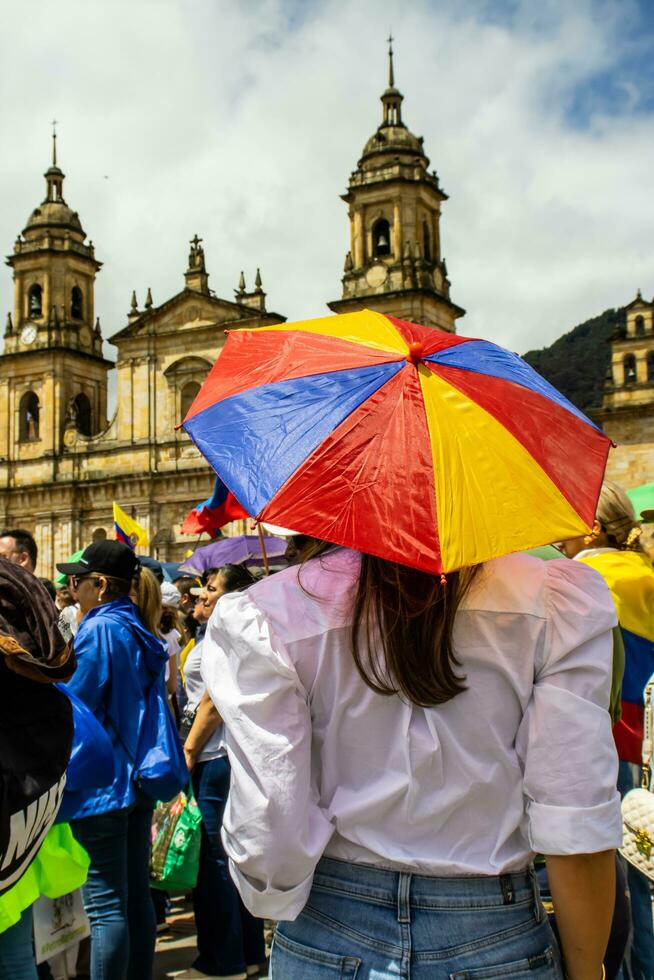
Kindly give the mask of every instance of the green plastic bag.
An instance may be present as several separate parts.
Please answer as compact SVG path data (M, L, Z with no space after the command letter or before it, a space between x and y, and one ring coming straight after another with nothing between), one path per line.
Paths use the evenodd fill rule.
M43 895L49 898L57 898L74 891L82 886L86 880L90 861L86 852L75 839L67 823L54 824L48 832L34 860L20 880L0 896L0 934L18 922L23 912Z
M154 812L152 826L152 840L150 862L151 887L172 891L186 891L195 887L198 873L201 835L201 813L190 787L188 793L182 792L171 801L158 803Z

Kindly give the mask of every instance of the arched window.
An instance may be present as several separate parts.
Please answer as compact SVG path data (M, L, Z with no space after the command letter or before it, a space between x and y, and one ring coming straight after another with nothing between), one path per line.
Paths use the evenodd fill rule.
M71 294L71 316L75 319L83 319L83 296L81 288L77 286L74 286Z
M391 254L390 237L390 227L389 222L385 219L380 219L374 224L372 232L373 254L375 257L380 256L386 256Z
M623 361L624 383L627 384L634 383L636 380L636 360L634 354L626 354Z
M201 385L211 368L211 364L203 358L188 355L170 364L163 372L169 387L169 414L177 422L181 422L187 414L200 389ZM185 433L180 429L180 438L184 439Z
M647 377L648 381L654 381L654 351L649 351L647 357Z
M431 261L431 239L428 224L426 220L423 220L423 254L426 261Z
M86 436L92 436L92 410L91 403L88 397L85 393L79 393L74 400L74 404L76 415L76 426L79 433Z
M639 336L644 335L645 329L644 317L641 315L635 316L635 334Z
M39 440L39 419L40 411L39 400L36 394L31 391L27 391L21 398L19 406L19 438L21 442L30 442Z
M182 386L181 393L180 418L184 419L188 412L200 389L200 384L194 381L188 381Z
M42 289L40 285L35 284L30 287L28 294L28 314L30 318L36 318L42 316Z

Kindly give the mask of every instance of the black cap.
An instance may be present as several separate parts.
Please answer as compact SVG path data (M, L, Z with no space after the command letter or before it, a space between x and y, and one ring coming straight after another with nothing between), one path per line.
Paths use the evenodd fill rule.
M139 561L133 550L120 541L101 540L93 543L86 548L78 560L74 562L57 564L56 569L64 575L82 575L95 572L126 581L131 581L139 567Z

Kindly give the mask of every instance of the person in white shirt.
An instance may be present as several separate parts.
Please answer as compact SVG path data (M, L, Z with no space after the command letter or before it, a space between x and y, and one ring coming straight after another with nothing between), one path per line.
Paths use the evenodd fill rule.
M229 790L230 768L225 746L225 735L222 720L206 694L201 669L204 653L204 638L200 634L184 665L185 688L188 699L184 714L191 726L184 742L184 752L192 778L193 788L202 817L200 858L197 882L193 895L198 954L190 968L174 975L180 980L242 980L259 975L259 967L265 962L265 947L262 922L255 919L244 906L229 874L227 859L220 837L224 808ZM248 569L239 565L230 564L209 570L202 576L203 587L198 590L198 619L206 622L222 594L250 586L255 581Z
M440 578L344 549L330 547L317 558L220 599L210 619L204 643L201 674L224 722L233 778L222 829L231 872L246 906L256 915L278 919L270 972L273 980L312 980L329 976L421 980L505 977L559 978L564 975L560 955L540 902L531 862L536 852L546 854L567 976L573 980L599 980L614 905L614 850L621 842L620 802L616 789L617 763L608 710L615 611L608 591L597 573L576 563L514 555Z

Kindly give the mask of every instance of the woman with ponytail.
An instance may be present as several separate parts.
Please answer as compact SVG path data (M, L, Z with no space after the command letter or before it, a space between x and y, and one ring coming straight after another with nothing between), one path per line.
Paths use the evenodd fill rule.
M89 875L83 890L84 904L91 923L91 976L97 980L147 980L152 976L155 939L155 915L149 891L150 828L154 801L142 794L132 777L147 693L152 684L163 683L167 654L164 643L145 626L132 595L144 606L148 582L139 583L139 576L151 574L141 570L132 549L118 541L98 541L87 547L77 562L57 565L58 570L70 578L83 616L73 644L78 667L67 686L91 709L111 740L114 752L115 773L112 785L101 789L80 790L71 825L74 835L90 856Z
M622 679L621 716L615 723L613 731L620 761L619 789L623 795L640 784L641 746L643 735L644 689L654 672L654 571L651 560L641 547L641 526L636 518L633 506L624 489L616 483L605 481L601 490L594 525L589 535L564 542L562 548L566 555L593 568L602 576L609 588L614 602L624 643L624 675ZM652 924L652 894L649 879L630 864L626 869L631 898L632 940L624 970L626 980L651 980L654 975L654 932ZM614 671L614 682L619 681L618 671Z
M505 978L600 980L615 891L614 849L622 840L616 757L608 711L615 610L601 577L582 564L514 555L440 577L400 564L322 543L314 557L219 601L207 628L202 674L225 725L232 778L222 835L235 882L247 907L256 915L278 920L271 958L271 980L326 980L330 977L384 980L427 980ZM546 854L562 943L559 951L540 901L532 863L536 851Z

